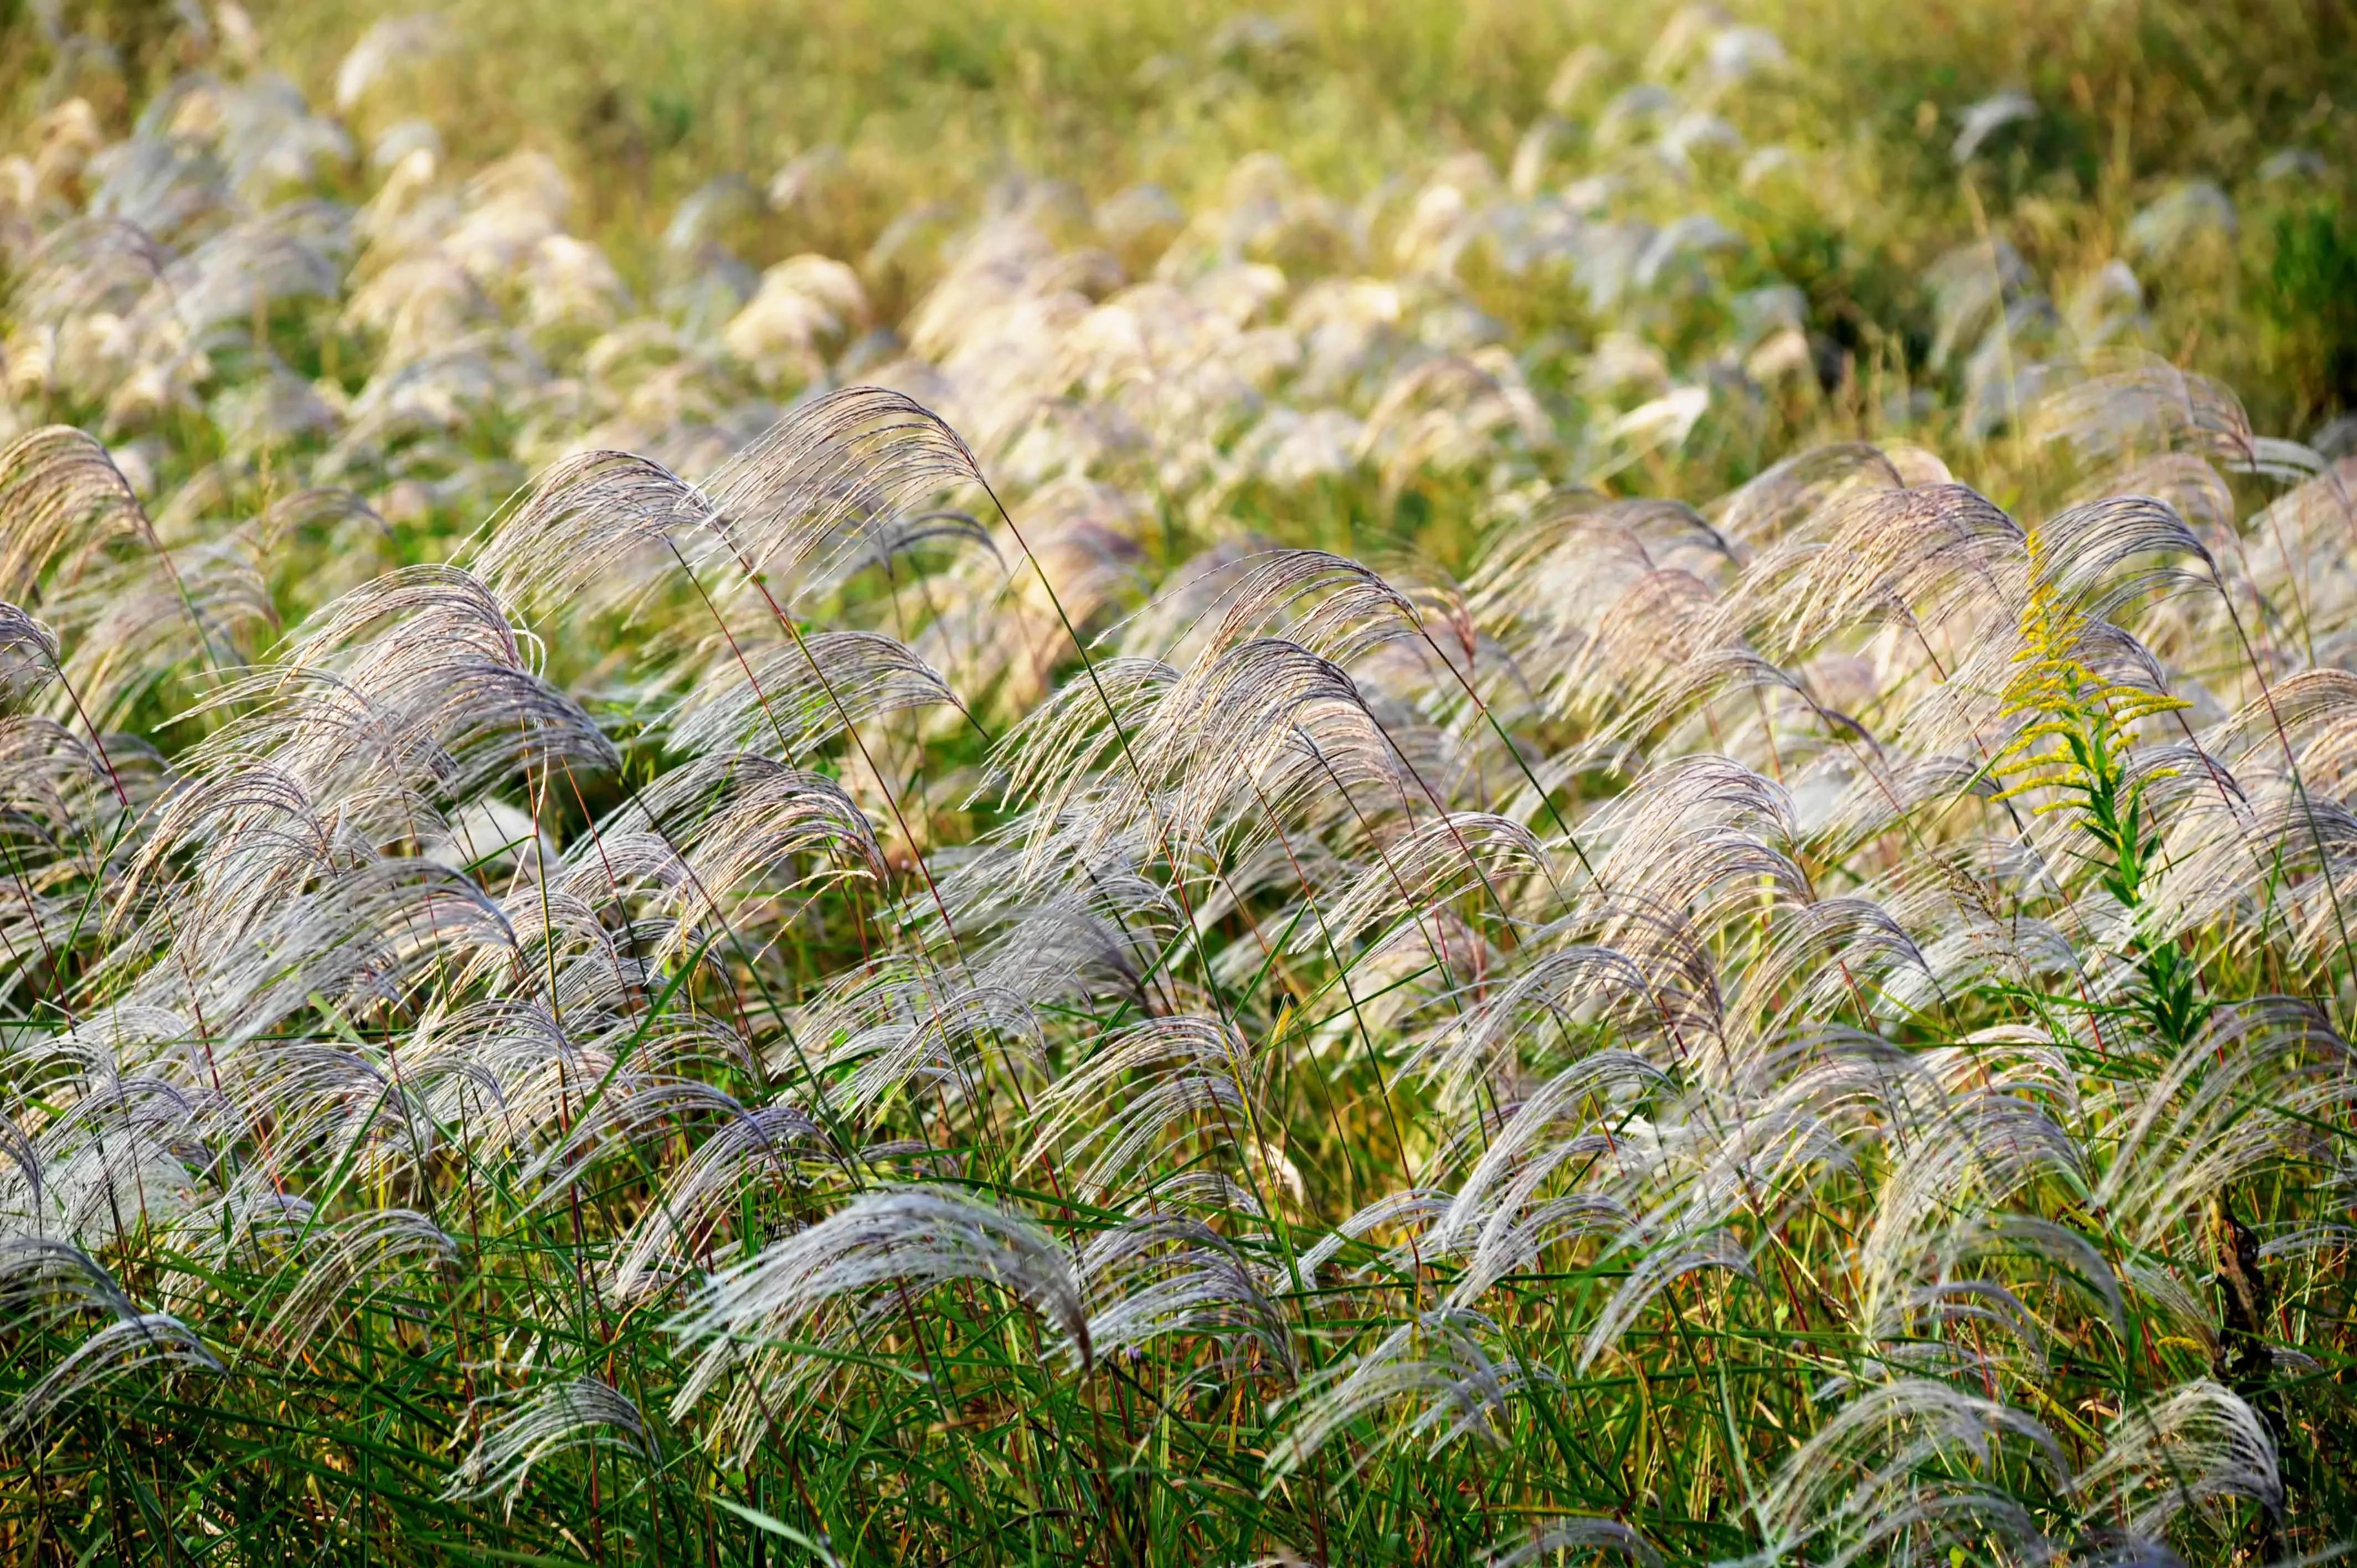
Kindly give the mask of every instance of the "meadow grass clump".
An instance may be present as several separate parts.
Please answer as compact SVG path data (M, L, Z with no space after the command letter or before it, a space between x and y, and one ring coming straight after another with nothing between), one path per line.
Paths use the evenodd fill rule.
M1576 15L1180 11L1126 28L1028 1L812 25L808 113L873 100L876 124L773 150L725 51L649 95L563 62L644 22L594 7L544 21L545 73L494 103L465 91L533 18L58 5L22 24L0 231L0 1557L34 1565L106 1563L2212 1564L2329 1562L2357 1521L2350 1251L2357 1237L2357 577L2340 275L2347 111L2299 95L2354 58L2335 16L2292 6L1962 20L1944 42L1827 9L1686 10L1650 38ZM1898 124L1838 132L1814 109L1849 82ZM1035 172L959 168L967 137ZM679 49L742 18L681 18ZM2204 104L2248 88L2239 133Z

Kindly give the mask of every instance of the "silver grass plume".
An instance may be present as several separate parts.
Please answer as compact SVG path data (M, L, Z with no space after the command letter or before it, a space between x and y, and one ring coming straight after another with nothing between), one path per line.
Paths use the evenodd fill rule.
M495 1497L511 1515L533 1467L556 1455L593 1446L609 1448L651 1459L654 1448L644 1421L635 1404L608 1383L595 1378L581 1378L544 1386L486 1414L476 1444L454 1470L441 1495L448 1501Z
M885 1187L863 1194L820 1222L773 1243L759 1255L714 1277L691 1307L673 1321L673 1331L699 1349L691 1373L673 1403L673 1420L683 1419L726 1381L732 1384L715 1417L717 1439L742 1455L779 1412L802 1410L838 1364L812 1352L845 1350L901 1317L921 1346L922 1323L909 1316L914 1301L937 1286L962 1280L994 1285L1038 1313L1085 1368L1092 1360L1084 1294L1070 1254L1033 1224L952 1191L935 1187Z

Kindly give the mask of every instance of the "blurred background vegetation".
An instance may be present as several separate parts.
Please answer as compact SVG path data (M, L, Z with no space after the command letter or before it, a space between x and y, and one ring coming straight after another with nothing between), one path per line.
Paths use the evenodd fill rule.
M503 0L447 8L459 43L414 64L351 116L363 134L402 116L430 119L462 165L531 147L554 155L576 182L578 227L642 290L660 271L665 230L685 196L732 172L756 189L795 158L818 152L823 198L785 209L748 201L730 238L745 255L866 255L898 220L939 202L945 223L978 209L996 182L1016 174L1071 182L1092 199L1151 181L1192 211L1247 154L1275 150L1305 182L1361 199L1439 157L1474 152L1504 171L1533 123L1559 113L1574 144L1663 47L1662 16L1603 0L1471 0L1446 5L1316 0L1265 10L1207 0L1105 6L1055 0ZM2240 389L2259 426L2298 435L2357 403L2357 231L2346 176L2357 146L2357 9L2329 0L1765 0L1727 10L1781 40L1790 79L1770 103L1747 105L1746 139L1808 155L1815 177L1756 191L1735 213L1748 263L1803 287L1814 328L1843 353L1923 362L1937 331L1923 271L1945 251L1995 231L2041 276L2087 274L2128 246L2137 213L2192 180L2229 198L2232 220L2145 279L2155 349ZM188 49L187 7L149 0L69 7L81 31L111 40L119 60L60 70L38 38L60 0L6 0L9 37L0 83L20 117L77 90L119 124ZM331 101L337 64L372 21L410 9L351 0L253 5L270 58L316 101ZM2015 91L2035 111L1993 132L1963 172L1953 153L1966 111ZM882 314L931 281L913 246ZM1484 299L1542 318L1546 302Z

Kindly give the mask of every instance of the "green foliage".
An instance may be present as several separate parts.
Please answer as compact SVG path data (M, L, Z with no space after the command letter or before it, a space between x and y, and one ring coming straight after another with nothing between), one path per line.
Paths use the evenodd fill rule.
M2293 357L2300 396L2312 407L2330 413L2357 409L2357 220L2337 204L2306 206L2276 217L2267 276L2268 308L2276 328L2297 344Z

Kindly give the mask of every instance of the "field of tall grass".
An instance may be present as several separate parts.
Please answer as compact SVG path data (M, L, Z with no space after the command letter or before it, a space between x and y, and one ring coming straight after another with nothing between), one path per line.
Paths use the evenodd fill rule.
M2331 1562L2357 1535L2357 17L2332 0L1762 0L1663 13L1593 2L1101 7L1063 0L530 0L416 12L351 1L0 0L0 1562L19 1564L1878 1564L2115 1567Z

